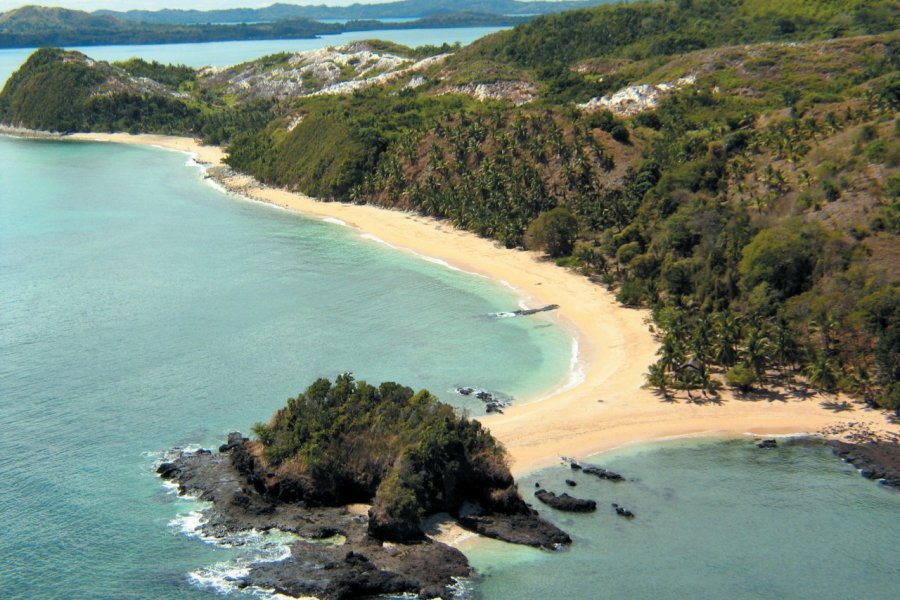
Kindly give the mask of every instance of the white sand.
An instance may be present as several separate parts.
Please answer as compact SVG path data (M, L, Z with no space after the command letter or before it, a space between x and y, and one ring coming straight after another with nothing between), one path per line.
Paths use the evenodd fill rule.
M623 445L683 436L724 436L811 433L849 421L865 421L873 431L899 431L900 427L889 424L884 413L856 407L853 412L835 413L821 406L824 398L817 395L805 398L776 394L751 400L738 398L724 390L718 403L663 402L655 393L642 387L647 366L654 361L658 345L648 329L648 312L620 307L610 293L581 276L543 260L534 253L505 249L473 234L455 229L444 222L407 213L368 206L319 202L303 195L259 185L247 175L223 179L224 186L243 195L313 216L341 220L348 225L375 236L397 248L443 260L450 265L504 282L516 288L529 305L559 304L558 319L575 333L579 341L583 379L578 385L505 410L505 414L485 417L481 421L506 445L515 474L554 464L561 455L578 458ZM69 139L146 144L192 153L198 162L217 166L225 155L221 148L202 146L192 139L150 135L106 134L77 134Z

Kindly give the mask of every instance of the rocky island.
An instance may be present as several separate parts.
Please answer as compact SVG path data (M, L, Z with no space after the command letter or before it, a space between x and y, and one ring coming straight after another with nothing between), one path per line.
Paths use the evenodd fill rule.
M341 599L383 594L414 593L426 598L449 598L455 579L472 573L462 552L424 535L423 518L439 513L450 513L465 528L500 540L550 549L572 542L567 534L544 520L523 500L507 466L505 450L478 422L460 416L429 393L388 382L375 387L346 374L332 382L321 378L275 413L270 423L254 425L255 440L233 432L217 452L176 450L157 469L161 477L178 484L180 493L196 495L212 503L203 532L216 538L242 531L278 529L301 536L291 547L291 556L282 562L254 564L239 585L267 588L286 595ZM369 504L367 514L347 508ZM323 539L340 540L323 545Z

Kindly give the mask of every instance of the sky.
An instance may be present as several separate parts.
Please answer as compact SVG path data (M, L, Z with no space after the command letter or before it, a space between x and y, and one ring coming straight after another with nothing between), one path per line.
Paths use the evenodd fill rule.
M363 4L372 4L381 3L392 0L0 0L0 11L5 11L23 6L32 4L36 5L60 7L89 11L100 9L125 10L137 9L148 10L158 10L164 8L173 8L207 10L229 8L252 8L268 6L277 2L288 4L311 5L345 6L356 3Z

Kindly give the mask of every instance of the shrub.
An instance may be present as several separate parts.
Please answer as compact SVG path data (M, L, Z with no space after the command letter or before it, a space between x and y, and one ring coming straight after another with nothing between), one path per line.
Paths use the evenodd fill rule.
M743 392L747 392L752 389L757 380L754 370L745 364L737 364L731 368L724 374L728 385Z

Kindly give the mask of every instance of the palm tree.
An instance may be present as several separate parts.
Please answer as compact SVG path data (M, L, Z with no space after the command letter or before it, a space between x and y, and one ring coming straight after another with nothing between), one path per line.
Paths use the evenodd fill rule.
M785 367L793 367L797 358L798 347L792 332L786 320L783 316L779 316L776 321L773 333L772 346L773 354L776 361L783 376Z
M714 338L715 342L715 350L714 361L718 364L727 367L731 367L738 359L737 347L740 337L740 324L736 316L731 311L725 310L717 315L715 326Z
M667 387L668 379L665 367L661 365L662 359L656 363L651 364L645 377L648 385L657 389L666 401L669 399L669 395Z
M816 387L830 392L834 390L837 382L834 366L828 356L824 351L815 351L815 355L805 369L805 373L811 383Z
M706 314L704 314L697 319L691 339L691 343L693 355L697 362L698 371L701 381L705 386L709 380L707 367L711 353L711 348L712 326Z
M750 324L744 347L744 359L746 363L754 372L759 379L763 379L768 362L769 346L769 341L761 325L758 321Z

